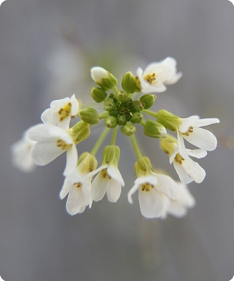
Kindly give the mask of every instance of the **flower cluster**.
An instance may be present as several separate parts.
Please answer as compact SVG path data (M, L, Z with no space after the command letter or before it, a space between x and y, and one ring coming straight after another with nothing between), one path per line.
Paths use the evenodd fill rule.
M21 140L12 146L13 163L23 171L31 171L37 165L46 165L66 151L67 160L64 172L64 183L60 192L60 198L63 199L67 196L66 208L68 213L72 215L83 212L88 205L91 209L93 201L100 201L106 194L109 202L115 202L120 198L122 188L125 184L119 169L120 149L116 144L116 137L119 127L122 134L129 138L134 149L137 159L134 167L136 179L128 194L128 202L133 203L132 196L137 190L140 208L142 215L147 218L164 218L169 214L179 217L183 216L187 213L187 209L195 206L195 200L186 186L191 182L201 183L204 179L206 174L204 169L190 157L201 159L206 156L208 151L214 150L217 145L217 139L210 131L201 128L211 124L219 123L218 118L202 119L195 115L184 119L165 110L154 111L150 110L156 99L155 93L166 91L166 85L174 84L181 78L182 74L177 72L175 59L169 57L160 62L151 63L144 71L139 67L136 72L137 76L130 72L123 74L120 91L117 87L118 81L114 75L100 67L92 67L90 76L97 85L91 89L91 96L96 103L103 104L103 111L98 113L97 108L81 106L75 96L53 101L48 108L42 113L41 118L42 123L28 129ZM139 148L135 134L138 127L142 127L145 136L159 140L160 148L168 155L170 163L174 165L180 181L175 181L165 172L154 169L149 158L143 155ZM103 124L104 129L90 152L84 152L78 157L77 145L88 138L92 129L99 123ZM102 145L107 135L112 131L111 143L103 148L102 162L99 167L95 155ZM193 145L197 149L189 149L185 147L185 140ZM79 118L73 126L70 125L72 119Z

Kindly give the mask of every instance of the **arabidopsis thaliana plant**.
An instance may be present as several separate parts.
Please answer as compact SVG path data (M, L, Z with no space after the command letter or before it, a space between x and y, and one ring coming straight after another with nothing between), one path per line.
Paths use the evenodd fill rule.
M21 139L12 145L11 149L12 157L12 161L15 166L19 169L24 172L30 172L35 168L35 164L32 158L32 154L31 156L32 149L36 142L29 139L26 135L26 132Z
M182 76L181 72L177 73L176 62L177 61L173 58L169 57L162 61L149 64L143 72L143 69L138 67L137 72L137 76L139 79L141 85L141 89L142 93L147 93L162 92L166 91L166 87L165 85L173 84L177 82Z
M45 124L40 124L30 128L27 133L28 138L32 140L38 142L33 146L32 153L32 158L36 164L42 166L46 165L51 162L63 153L67 151L67 161L65 170L63 175L66 175L74 169L77 165L78 157L76 146L69 132L53 125Z
M93 181L91 187L91 191L90 193L92 200L96 201L96 202L101 200L104 196L106 192L107 196L107 197L110 202L117 202L120 196L121 192L121 186L125 186L124 181L121 174L117 166L110 164L112 165L110 165L105 164L101 166L91 174L94 175L98 173L98 174Z
M70 122L71 118L77 115L79 110L79 103L75 96L73 94L71 98L66 98L52 101L49 108L44 111L41 116L41 119L44 124L51 124L59 127L63 129L68 129L69 127Z
M138 197L141 213L144 217L149 218L156 218L164 215L166 210L166 197L173 199L178 199L180 195L180 192L174 180L166 175L153 173L145 176L141 176L136 179L134 185L128 194L128 199L129 203L133 203L132 199L132 195L138 190Z
M178 189L180 190L180 195L179 199L175 200L169 199L167 196L166 200L167 204L166 202L167 208L166 206L166 211L162 218L166 218L168 213L169 214L179 218L182 217L183 217L187 214L188 208L191 208L195 206L195 202L196 203L194 198L190 192L187 186L181 182L177 182Z

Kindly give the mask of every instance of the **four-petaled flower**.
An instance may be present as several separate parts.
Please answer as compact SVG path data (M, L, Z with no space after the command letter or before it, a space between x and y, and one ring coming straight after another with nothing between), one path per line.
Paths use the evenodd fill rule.
M74 94L71 96L73 97L69 98L68 97L63 99L52 101L49 108L44 111L41 116L41 119L44 124L51 124L59 127L63 129L68 129L69 127L70 122L71 118L77 115L79 110L79 103Z
M77 165L78 157L76 146L70 133L67 131L53 125L45 124L40 124L30 128L27 133L27 137L32 140L38 142L33 146L32 153L32 157L34 161L37 165L44 166L51 162L59 156L66 151L67 153L67 161L64 173L65 176L74 169Z
M187 118L182 118L182 122L179 126L177 130L177 134L180 154L184 157L186 157L186 152L183 138L195 146L204 150L209 151L213 151L217 146L217 140L213 133L205 129L199 127L207 126L213 124L218 123L221 121L217 118L213 118L199 119L199 116L191 116Z
M133 193L138 190L138 198L141 212L144 217L149 218L155 218L163 216L165 214L167 205L166 199L167 197L174 200L179 198L180 194L180 191L176 183L173 179L166 175L160 174L152 173L145 176L141 176L136 179L134 185L128 194L128 199L129 203L133 204L132 197Z
M166 91L166 87L165 85L173 84L177 82L182 76L181 72L177 73L176 62L177 61L173 58L169 57L162 61L149 64L143 72L143 68L138 68L137 71L137 76L140 82L141 88L142 93L147 93L162 92Z

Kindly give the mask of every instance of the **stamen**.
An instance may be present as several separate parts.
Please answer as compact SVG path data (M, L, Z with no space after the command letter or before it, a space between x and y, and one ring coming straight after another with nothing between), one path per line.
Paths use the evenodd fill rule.
M146 75L144 78L148 83L153 84L156 80L156 74L154 73L153 73Z
M59 110L58 113L60 116L60 121L62 121L68 117L69 115L70 117L71 110L71 106L72 106L70 102L69 103Z

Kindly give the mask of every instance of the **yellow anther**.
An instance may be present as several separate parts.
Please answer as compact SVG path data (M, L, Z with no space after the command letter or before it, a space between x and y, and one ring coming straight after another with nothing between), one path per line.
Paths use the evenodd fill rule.
M67 150L68 146L65 141L61 140L62 139L58 139L57 142L57 147L59 147L63 150Z
M148 83L153 84L156 80L156 74L154 73L153 73L146 75L144 78Z
M82 183L78 182L79 183L74 183L74 184L77 188L81 188L82 187Z
M177 152L175 159L174 158L175 162L176 162L180 164L182 164L182 161L184 161L184 158L178 153Z
M69 102L69 103L59 110L58 113L60 117L60 121L62 121L68 117L69 115L70 117L72 104Z
M151 184L147 183L141 185L141 190L144 191L148 192L155 187Z
M193 128L194 127L190 126L187 132L183 133L182 134L186 136L189 136L192 132L193 134Z

